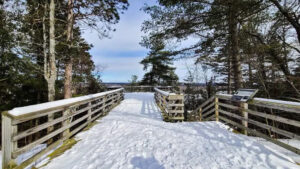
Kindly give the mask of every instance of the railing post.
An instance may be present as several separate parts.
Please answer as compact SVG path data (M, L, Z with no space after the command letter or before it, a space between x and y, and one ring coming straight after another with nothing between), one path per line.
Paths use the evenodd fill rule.
M218 97L215 96L215 109L216 121L219 121L219 111L218 108L219 110L219 105L218 104L219 100Z
M66 116L64 117L71 115L69 114L73 113L72 109L70 108L67 109L63 111L63 116ZM70 118L68 118L64 120L62 124L62 126L66 126L71 123ZM70 129L68 127L63 133L63 137L65 137L70 133Z
M92 110L91 105L92 107L91 100L88 104L89 109L88 110L88 115L89 113L88 120L88 121L91 120L92 116L91 118L92 114Z
M248 109L248 103L241 103L242 113L242 117L243 115L244 120L242 120L242 123L244 127L248 128L248 112L244 110ZM245 130L243 131L245 135L248 135L247 130Z
M17 132L17 126L13 126L12 123L12 119L5 114L6 113L5 111L2 115L2 168L5 169L11 167L16 164L12 156L13 151L17 148L17 141L14 142L12 139L14 132Z
M50 122L54 120L54 113L52 113L48 115L48 122ZM53 131L54 127L52 124L51 126L47 128L47 134L51 133ZM52 137L51 139L48 140L47 143L49 146L53 141Z
M199 108L199 121L202 121L202 108Z

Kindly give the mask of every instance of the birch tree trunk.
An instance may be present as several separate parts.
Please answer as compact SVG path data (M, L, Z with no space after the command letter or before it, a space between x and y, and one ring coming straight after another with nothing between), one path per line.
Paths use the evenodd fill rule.
M73 60L72 56L68 55L66 60L67 60L65 68L65 73L64 90L64 98L71 98L72 96L72 68ZM70 52L71 50L73 35L73 25L74 21L73 4L73 0L68 0L68 12L67 29L67 42L69 50Z
M48 73L49 77L48 84L48 101L53 101L55 98L55 82L57 74L56 62L55 55L55 33L55 17L54 19L55 13L55 4L54 0L51 0L50 3L49 23L50 28L49 29L49 64Z

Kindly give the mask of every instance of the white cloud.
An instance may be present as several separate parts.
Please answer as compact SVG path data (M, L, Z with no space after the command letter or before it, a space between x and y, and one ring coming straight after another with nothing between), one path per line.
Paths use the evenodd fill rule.
M156 0L129 0L130 5L129 8L123 15L122 13L120 21L115 27L117 32L111 32L111 39L99 39L96 31L86 30L83 35L87 42L93 44L94 46L90 52L96 65L102 65L106 67L103 72L102 79L105 82L127 82L131 77L131 75L138 75L140 80L144 74L143 67L139 62L146 56L147 50L139 45L139 43L143 34L141 31L141 25L145 19L150 17L140 10L143 6L145 2L149 4L154 4ZM186 76L186 62L189 66L195 62L193 59L183 60L175 61L173 65L177 68L176 73L179 77L181 82ZM132 53L132 57L128 56Z

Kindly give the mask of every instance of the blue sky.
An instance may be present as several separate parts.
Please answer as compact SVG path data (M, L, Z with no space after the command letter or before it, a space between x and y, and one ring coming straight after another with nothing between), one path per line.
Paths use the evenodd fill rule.
M150 17L141 10L145 3L152 5L156 3L156 0L129 0L130 5L127 11L124 12L121 16L120 22L115 26L116 30L115 32L111 32L110 37L112 38L100 39L98 37L97 32L89 30L84 31L84 38L90 43L94 45L90 52L96 65L104 66L104 69L102 73L102 78L103 82L128 82L131 78L132 75L137 75L140 81L145 73L142 66L139 62L147 55L148 50L140 46L139 43L143 34L141 31L142 22ZM193 62L193 60L182 60L174 62L174 66L178 69L176 69L176 73L179 77L181 82L186 76L186 64L191 65Z

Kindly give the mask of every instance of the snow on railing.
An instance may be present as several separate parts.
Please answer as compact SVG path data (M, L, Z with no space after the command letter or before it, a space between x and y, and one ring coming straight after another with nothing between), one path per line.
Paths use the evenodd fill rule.
M218 121L224 122L228 123L237 128L242 129L243 134L251 134L265 139L274 143L295 153L300 154L300 150L299 147L294 147L288 144L282 142L274 138L274 135L278 135L285 138L294 139L300 140L300 103L296 102L292 102L279 100L260 98L254 98L246 103L233 101L231 99L233 95L225 94L217 94L206 101L197 108L194 113L199 113L200 121L205 120L210 120L215 118L217 122ZM250 126L247 124L251 124Z
M2 113L2 168L6 168L13 163L16 163L16 158L20 155L32 150L35 147L42 144L47 144L47 148L36 154L32 157L16 165L24 167L39 159L48 152L58 146L64 141L81 130L99 117L104 115L110 111L114 106L118 105L123 98L123 88L114 90L90 95L67 99L18 108Z
M164 120L169 121L183 121L184 119L184 95L182 94L177 94L161 90L157 88L154 88L155 94L155 99L158 105L161 109L165 117L164 116Z

